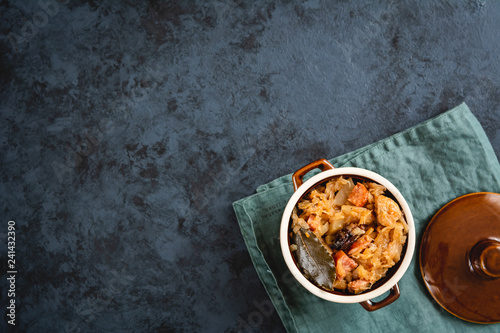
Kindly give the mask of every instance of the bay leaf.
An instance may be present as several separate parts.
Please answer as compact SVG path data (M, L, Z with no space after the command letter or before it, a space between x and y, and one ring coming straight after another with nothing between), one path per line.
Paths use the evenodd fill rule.
M335 264L331 255L319 239L308 229L301 228L294 236L293 240L297 246L297 250L294 252L297 263L305 277L320 287L331 290L333 289L333 283L335 279Z

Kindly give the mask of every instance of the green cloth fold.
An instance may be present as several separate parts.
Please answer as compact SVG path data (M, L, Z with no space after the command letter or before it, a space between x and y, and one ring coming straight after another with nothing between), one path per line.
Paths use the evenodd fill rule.
M465 103L407 130L365 147L330 160L335 167L353 166L367 169L380 174L392 182L406 198L414 216L417 238L417 246L411 265L399 283L402 295L396 302L375 312L367 312L358 304L341 304L325 301L311 294L296 281L288 270L282 257L279 242L279 229L282 212L293 192L291 175L286 175L259 187L257 193L232 203L240 228L255 268L288 332L394 332L399 331L430 332L498 332L500 324L483 325L466 322L448 313L433 300L423 283L418 262L420 240L428 223L439 208L458 196L475 192L500 192L500 166L491 145L480 124Z

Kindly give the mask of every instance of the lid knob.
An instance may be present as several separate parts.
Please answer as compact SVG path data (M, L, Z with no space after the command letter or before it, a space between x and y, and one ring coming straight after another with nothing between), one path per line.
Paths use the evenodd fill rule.
M481 241L474 245L469 254L469 267L473 273L475 273L484 278L491 279L500 277L500 241L493 239L487 239Z

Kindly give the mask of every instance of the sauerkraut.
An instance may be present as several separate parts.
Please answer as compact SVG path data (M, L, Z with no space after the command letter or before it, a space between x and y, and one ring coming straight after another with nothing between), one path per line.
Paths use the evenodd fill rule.
M338 176L321 185L316 187L300 200L293 211L291 228L295 234L302 228L308 229L318 237L334 258L336 269L335 280L333 284L334 289L345 291L356 294L371 288L375 282L384 277L389 269L399 261L407 237L408 227L403 214L399 206L386 191L385 187L377 183Z

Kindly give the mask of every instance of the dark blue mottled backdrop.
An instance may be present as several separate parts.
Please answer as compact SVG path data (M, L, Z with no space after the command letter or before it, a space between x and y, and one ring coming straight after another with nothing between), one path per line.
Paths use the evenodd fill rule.
M465 101L481 122L498 156L500 152L500 2L490 0L418 2L382 1L212 1L208 2L136 1L4 1L0 1L0 165L1 309L0 331L8 330L7 221L16 221L16 329L21 332L226 332L238 331L279 332L285 331L256 274L246 250L230 203L254 192L256 187L318 158L337 156L405 129Z

